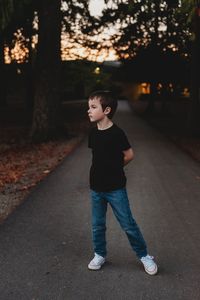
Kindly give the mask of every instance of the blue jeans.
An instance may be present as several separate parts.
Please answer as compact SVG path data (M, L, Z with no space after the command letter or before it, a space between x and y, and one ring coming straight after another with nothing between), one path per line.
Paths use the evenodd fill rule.
M126 188L116 190L109 192L97 192L91 189L92 211L92 235L94 248L94 252L104 257L105 257L107 253L106 248L106 220L107 204L109 203L113 211L115 216L119 222L122 228L125 232L132 248L135 252L138 258L140 258L147 255L147 249L146 244L138 226L132 216L127 195Z

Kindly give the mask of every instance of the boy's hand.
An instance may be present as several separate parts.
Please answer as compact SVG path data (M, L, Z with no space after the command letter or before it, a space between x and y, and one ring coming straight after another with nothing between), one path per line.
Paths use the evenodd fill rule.
M133 152L132 148L128 148L130 149L123 151L124 157L124 166L127 164L132 160L133 160L134 156L134 152Z

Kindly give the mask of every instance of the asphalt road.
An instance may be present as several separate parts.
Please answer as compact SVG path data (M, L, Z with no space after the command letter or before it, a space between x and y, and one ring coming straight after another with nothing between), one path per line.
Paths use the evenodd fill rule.
M87 265L93 255L91 238L90 203L88 184L88 176L91 158L91 154L87 146L87 137L73 153L42 182L35 188L25 201L0 227L0 300L75 300L105 300L200 300L200 165L168 140L133 114L126 102L122 102L114 119L116 123L124 129L135 151L135 160L125 167L126 174L128 179L127 188L133 213L142 231L148 245L150 255L154 256L159 265L159 274L155 276L150 276L145 273L141 264L132 251L127 239L109 208L107 218L107 229L108 251L107 264L99 271L88 271Z

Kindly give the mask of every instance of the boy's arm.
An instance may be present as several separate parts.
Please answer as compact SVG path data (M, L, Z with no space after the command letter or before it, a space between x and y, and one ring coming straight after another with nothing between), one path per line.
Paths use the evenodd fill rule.
M133 161L134 155L134 153L132 148L127 149L129 150L125 150L123 151L124 157L124 166L130 162L132 159Z

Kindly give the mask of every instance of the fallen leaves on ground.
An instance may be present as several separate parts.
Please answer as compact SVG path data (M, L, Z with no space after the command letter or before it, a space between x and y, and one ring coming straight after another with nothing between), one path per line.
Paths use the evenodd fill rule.
M63 158L73 150L76 145L80 140L80 137L77 137L70 140L59 141L55 142L53 141L45 143L37 144L29 144L24 147L20 148L11 149L1 154L0 163L0 190L3 191L8 184L15 184L15 189L13 189L13 193L16 190L24 190L28 189L33 186L39 181L45 177Z
M18 104L9 106L0 113L1 126L0 137L0 192L1 196L0 201L0 224L14 211L16 207L20 205L33 187L40 181L46 177L70 152L78 146L88 129L89 121L85 113L87 107L85 103L75 104L70 104L66 103L63 107L66 131L69 137L71 138L38 144L29 144L28 139L30 125L26 116L27 114L26 110L22 105Z

